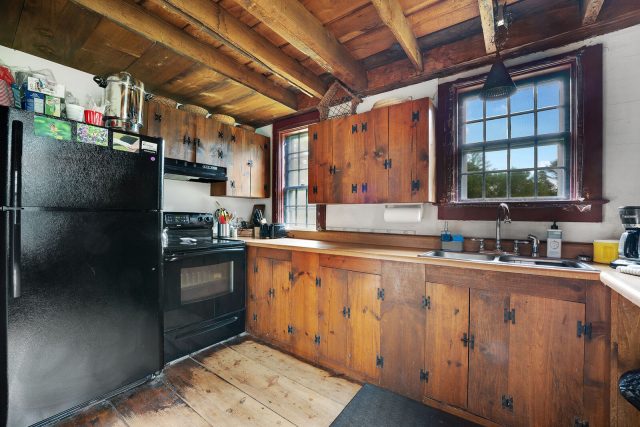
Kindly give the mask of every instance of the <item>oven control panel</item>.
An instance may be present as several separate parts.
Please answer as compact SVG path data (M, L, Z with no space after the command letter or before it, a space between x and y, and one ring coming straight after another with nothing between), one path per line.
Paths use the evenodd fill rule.
M174 212L164 212L164 227L212 227L213 223L213 213L196 213Z

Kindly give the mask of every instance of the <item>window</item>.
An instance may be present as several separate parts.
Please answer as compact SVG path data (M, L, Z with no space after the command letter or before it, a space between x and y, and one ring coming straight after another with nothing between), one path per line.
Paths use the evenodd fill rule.
M308 204L308 159L309 155L308 140L308 132L306 128L284 135L284 187L283 191L284 199L284 222L287 228L296 228L315 229L316 223L316 206Z
M459 188L460 200L508 200L567 199L569 195L568 188L571 126L570 109L570 78L569 69L559 73L543 74L533 78L516 80L517 91L508 98L484 100L479 96L479 88L460 93L458 99L458 118L457 122L459 159Z
M495 220L497 204L508 201L514 219L532 221L601 222L604 202L602 191L603 87L602 45L594 45L561 55L509 68L518 89L511 97L499 100L482 100L478 94L486 77L482 75L441 84L438 88L438 105L436 125L436 167L438 218L445 220Z

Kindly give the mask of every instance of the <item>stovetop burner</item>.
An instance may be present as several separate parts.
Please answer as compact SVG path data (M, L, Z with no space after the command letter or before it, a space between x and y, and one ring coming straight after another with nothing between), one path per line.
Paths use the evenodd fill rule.
M237 240L213 237L213 215L209 213L164 212L163 237L163 247L165 254L178 252L211 250L219 248L237 246L244 246L244 242Z

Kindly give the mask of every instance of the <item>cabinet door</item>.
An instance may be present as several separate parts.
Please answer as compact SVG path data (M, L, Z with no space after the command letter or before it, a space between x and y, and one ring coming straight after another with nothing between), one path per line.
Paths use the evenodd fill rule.
M426 294L430 304L426 314L425 355L425 362L428 378L425 391L427 397L462 408L467 408L468 351L462 340L464 334L468 334L469 312L469 288L426 282Z
M388 108L378 108L362 115L362 122L360 128L364 142L363 183L359 186L362 193L361 201L367 203L383 203L389 200L389 169L385 165L385 161L389 160L389 112Z
M381 276L377 275L349 271L348 276L348 295L350 314L350 319L348 340L350 364L351 369L362 374L372 382L376 382L379 377L379 369L377 365L377 357L380 353L380 300L378 296L378 291L381 287Z
M164 157L182 160L187 159L191 152L190 144L188 144L190 136L189 117L184 112L168 106L154 102L150 102L148 110L150 115L149 125L147 131L147 135L156 137L160 137L164 139Z
M486 418L499 422L510 423L509 417L504 417L505 413L502 404L501 396L505 394L508 387L508 369L509 335L510 322L505 321L504 311L509 309L509 295L501 293L476 289L470 289L470 320L469 333L474 339L474 346L469 351L469 366L468 407L471 412Z
M247 247L247 269L246 273L247 283L247 296L246 303L247 307L246 314L246 324L247 332L253 335L257 336L256 330L257 318L257 304L259 297L257 282L257 249L254 247Z
M319 358L337 366L348 366L347 346L348 319L343 313L348 307L348 272L344 270L320 267L321 286L319 292L318 316L321 341L319 351Z
M254 329L256 336L268 339L273 339L274 331L271 325L273 325L274 303L272 279L273 275L272 260L261 257L257 257L256 262L257 270L255 274L254 290L250 291L253 309Z
M347 117L331 119L332 125L331 127L332 135L331 139L332 143L332 162L334 169L331 179L331 187L327 195L327 203L346 203L350 196L351 188L351 171L348 166L349 160L348 156L350 150L344 145L349 145L351 141L351 119Z
M196 147L196 162L209 165L220 166L225 166L220 144L218 142L218 126L215 126L218 122L202 117L198 117L196 124L196 136L197 140Z
M249 141L250 153L250 196L253 198L266 198L270 197L269 189L270 175L270 149L269 138L252 132L246 132L246 137Z
M383 266L382 284L385 294L381 306L381 354L384 358L384 365L381 374L380 382L382 386L400 394L420 401L423 396L423 383L420 378L420 371L424 369L425 339L425 321L426 309L422 303L425 292L425 269L423 265L406 263L385 262Z
M508 393L513 399L513 422L508 424L531 426L553 426L574 425L574 418L583 416L584 337L577 337L576 326L578 321L585 322L585 304L523 295L511 294L511 307L516 312L516 323L510 326L509 346Z
M231 148L233 152L233 186L231 195L238 197L250 197L251 191L251 179L250 156L250 140L243 129L238 127L231 127L229 130L231 134Z
M272 260L272 287L274 290L272 320L272 339L286 346L289 346L291 334L289 330L290 322L290 301L291 279L291 261Z
M321 122L314 124L309 127L309 174L308 181L309 193L308 200L310 204L317 203L327 203L333 200L333 185L332 187L333 175L329 172L333 164L332 130L333 120L326 120Z
M292 349L295 354L315 361L317 357L317 346L314 340L318 330L318 291L320 283L315 280L318 278L319 254L305 252L292 252L292 263L293 281L291 285L290 311L293 328Z
M334 164L336 168L336 173L334 177L334 188L339 185L340 203L350 204L361 203L364 201L361 185L364 181L364 138L361 129L361 124L366 120L364 114L337 119L334 127L333 140L333 150Z

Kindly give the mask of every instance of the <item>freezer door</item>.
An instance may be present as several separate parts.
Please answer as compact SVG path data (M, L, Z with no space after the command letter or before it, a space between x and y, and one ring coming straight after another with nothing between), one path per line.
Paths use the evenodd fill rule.
M14 239L21 247L17 275L5 274L9 282L18 276L19 287L7 283L8 313L7 341L8 345L8 426L29 425L141 379L161 369L161 326L159 300L159 237L160 217L158 213L78 212L27 210L19 212L19 229Z
M133 153L115 150L108 147L86 143L74 142L77 138L73 135L71 140L58 140L52 137L42 136L42 124L34 126L34 113L0 107L0 120L6 130L0 137L5 140L0 145L0 165L3 193L2 206L61 208L116 209L137 210L157 210L161 208L162 142L157 138L158 155L144 152ZM71 124L71 133L75 135L75 122L58 121L62 124ZM11 203L12 193L18 191L17 202Z

